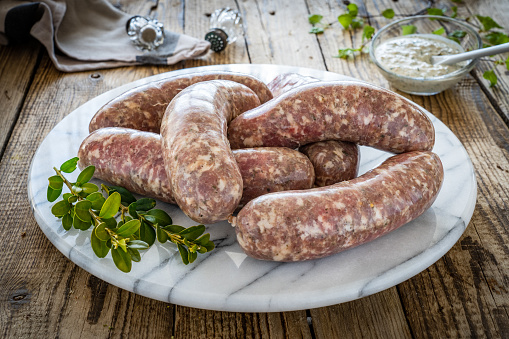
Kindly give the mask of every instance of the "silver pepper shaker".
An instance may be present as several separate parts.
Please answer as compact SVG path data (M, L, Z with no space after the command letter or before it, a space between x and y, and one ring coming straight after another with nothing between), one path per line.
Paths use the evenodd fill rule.
M150 51L154 50L164 42L164 25L155 19L137 15L139 16L134 16L127 21L126 28L127 33L130 39L136 48L142 51Z
M211 43L211 49L216 52L219 52L225 49L227 45L233 43L240 37L244 35L243 26L243 20L241 15L237 10L233 10L228 7L224 8L218 9L211 14L209 32L205 35L205 39Z

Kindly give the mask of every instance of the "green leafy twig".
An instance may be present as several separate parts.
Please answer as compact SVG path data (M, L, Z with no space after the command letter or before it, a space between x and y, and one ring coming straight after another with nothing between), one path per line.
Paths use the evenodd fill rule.
M169 241L176 244L184 264L192 263L197 257L198 253L205 253L214 249L215 245L210 239L210 235L205 233L205 225L194 226L187 228L177 225L173 225L171 217L163 210L155 209L156 200L148 198L136 199L129 191L122 187L101 185L102 190L108 194L106 198L99 190L98 186L89 182L93 176L95 169L94 165L87 167L79 174L75 182L70 182L63 173L72 173L77 167L78 158L76 157L63 163L58 170L54 167L56 175L50 177L47 192L47 201L54 202L61 196L64 185L69 189L70 193L64 193L61 200L55 203L51 209L52 214L61 219L63 228L68 231L73 228L84 231L93 226L91 234L91 246L96 256L103 259L110 251L114 262L117 268L124 272L130 272L132 265L132 261L137 262L141 260L140 250L145 250L152 246L156 239L161 243Z

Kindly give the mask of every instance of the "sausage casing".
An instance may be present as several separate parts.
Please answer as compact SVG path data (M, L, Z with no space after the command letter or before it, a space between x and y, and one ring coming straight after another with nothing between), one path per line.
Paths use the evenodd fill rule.
M350 180L356 177L358 173L360 158L358 145L352 143L333 140L317 142L300 147L299 151L306 155L310 160L315 170L315 185L319 187L328 186L337 183L341 181Z
M176 204L173 198L164 166L161 142L161 135L154 133L115 127L107 127L95 131L85 138L81 144L78 153L80 170L91 165L95 166L94 176L111 184L124 187L131 192L158 199L165 202ZM272 148L261 148L234 150L233 153L240 170L243 181L243 194L239 206L243 206L249 201L261 195L282 190L295 190L312 188L314 180L314 169L309 159L299 152L286 148L270 147Z
M428 151L415 151L396 155L388 159L380 166L352 180L321 188L267 194L251 201L234 217L229 220L236 228L238 243L249 256L259 259L279 261L299 261L324 257L370 241L391 231L418 217L432 205L440 189L443 179L443 169L440 159L435 153Z
M300 86L240 116L230 123L228 134L232 149L249 147L272 146L283 146L293 148L313 142L329 140L349 141L361 145L371 146L388 152L399 153L415 150L431 150L434 144L434 127L430 120L420 108L396 93L368 84L352 81L335 81L331 82L318 82Z
M166 171L175 200L184 213L198 223L214 223L226 219L237 208L243 193L243 181L226 135L227 125L234 117L260 104L258 97L252 90L242 84L225 80L212 80L191 85L179 93L168 106L161 125L162 144Z
M176 76L142 85L132 89L117 97L112 100L99 109L90 122L89 127L90 132L103 127L122 127L159 133L161 121L166 108L172 99L181 91L185 88L195 83L212 80L231 80L245 85L253 90L257 95L262 103L272 99L272 95L270 91L264 83L258 79L250 75L240 73L221 71L203 72Z

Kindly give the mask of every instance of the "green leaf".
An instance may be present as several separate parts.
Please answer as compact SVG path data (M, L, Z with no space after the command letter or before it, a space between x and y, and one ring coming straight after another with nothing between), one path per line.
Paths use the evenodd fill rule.
M402 28L402 35L408 35L413 34L417 32L417 27L413 25L403 25Z
M149 248L150 247L146 242L139 240L130 240L127 244L128 248L130 248L140 250L145 250Z
M62 189L55 190L49 186L48 185L47 192L47 199L49 202L53 202L58 199L62 191Z
M141 222L141 225L139 231L139 239L145 242L151 247L154 243L156 239L156 233L153 227L150 226L150 225L145 222Z
M117 248L112 248L111 251L112 257L115 264L119 270L126 273L130 272L132 267L132 263L131 256L125 251L119 247Z
M86 195L93 193L98 191L98 186L92 183L85 183L81 186L83 191Z
M140 227L141 223L139 219L134 219L125 223L125 224L118 228L116 232L118 236L124 237L128 237L132 235L133 233L137 232Z
M106 241L110 239L110 236L106 229L107 226L105 222L101 222L95 227L93 232L98 239L102 241Z
M75 208L75 213L78 217L80 219L83 221L87 222L91 222L92 218L90 214L89 209L91 208L92 204L90 201L86 200L81 200L76 203Z
M444 16L444 11L443 9L435 8L428 8L427 11L428 15L443 16ZM436 20L434 19L429 19L432 20Z
M125 252L127 252L127 248L126 239L123 238L117 241L117 245Z
M61 200L54 205L52 206L51 211L54 216L58 217L62 217L67 214L68 214L71 208L71 204L66 200Z
M168 241L168 235L157 223L156 226L156 230L157 240L162 244Z
M338 22L345 28L343 29L348 29L348 28L351 23L353 19L353 17L349 14L343 14L339 16L338 17Z
M313 25L319 23L323 18L323 16L318 14L308 15L308 22Z
M127 251L130 256L132 260L132 261L139 262L141 261L141 256L138 250L137 249L129 248L128 246Z
M63 185L63 180L59 175L55 175L48 178L49 182L49 187L50 187L55 190L62 189Z
M191 263L195 261L197 257L197 253L192 251L188 251L188 262Z
M65 173L71 173L77 168L77 164L79 159L78 157L74 157L74 158L68 160L63 163L60 167L60 171L64 172Z
M81 186L85 183L86 183L92 178L95 171L95 166L88 166L78 175L76 183L77 186Z
M504 28L501 26L491 18L492 17L486 16L476 15L477 19L480 21L483 26L483 31L488 31L492 29L493 28L502 28L500 29Z
M185 229L180 232L179 235L188 240L192 241L196 239L202 235L205 231L206 229L204 225L196 225L198 226L193 226Z
M358 14L358 6L356 5L357 4L351 3L347 5L347 10L348 14L350 14L354 19Z
M177 244L178 249L182 260L185 265L189 264L189 260L188 253L187 249L182 245L181 244Z
M165 230L171 233L172 234L177 234L181 232L181 231L185 229L185 227L178 225L168 225L163 227L161 227Z
M118 192L121 196L121 202L126 206L136 201L136 199L133 194L126 189L122 187L118 186L106 186L108 189L109 195L113 194L114 192Z
M148 211L156 206L156 202L155 199L147 198L142 198L136 201L136 210L139 211Z
M441 35L446 32L445 31L444 27L440 27L440 28L432 32L432 33L437 35Z
M107 242L102 240L97 237L95 232L91 232L91 245L93 250L97 257L102 258L106 257L110 249L107 245Z
M462 3L462 0L451 0L452 2L457 3Z
M462 38L465 37L467 33L464 31L460 30L456 30L452 32L449 34L449 38L450 37Z
M100 210L102 207L105 201L105 199L103 195L99 192L93 192L86 197L86 200L90 201L92 203L91 208L94 210Z
M111 229L112 230L116 229L117 225L117 220L114 218L102 218L102 220L101 221L105 223L107 228Z
M452 18L456 18L457 16L457 6L452 6L451 9L453 13L452 14L450 17Z
M81 230L88 230L92 224L91 221L84 221L79 218L77 214L78 213L75 213L73 219L73 224L74 228Z
M71 229L73 220L72 221L72 216L68 213L62 217L62 225L65 230L68 231Z
M490 83L490 87L492 87L496 85L497 83L497 77L494 71L492 70L488 70L490 71L485 71L483 74L483 78L488 79Z
M382 12L382 16L388 19L392 19L395 15L395 13L393 9L392 8L388 8L390 9L387 9Z
M339 49L338 51L338 55L334 57L345 59L351 56L354 56L355 52L359 51L358 49L346 48L344 49Z
M363 26L364 25L364 21L365 20L361 19L354 18L351 23L352 24L350 24L353 29L357 29Z
M99 214L99 217L105 219L112 218L117 214L120 207L121 201L121 196L118 192L114 192L107 198L102 207Z
M485 36L485 39L493 45L498 45L509 42L509 38L506 34L499 32L491 32Z
M371 26L367 25L363 27L363 30L362 41L366 40L364 39L368 40L372 37L375 32L375 28Z
M509 57L507 58L506 58L505 62L506 68L509 72Z
M324 32L324 28L320 27L312 27L309 31L310 34L319 34Z
M153 209L149 211L144 215L145 219L154 224L159 224L160 226L164 226L172 224L172 220L170 216L164 211L159 209Z

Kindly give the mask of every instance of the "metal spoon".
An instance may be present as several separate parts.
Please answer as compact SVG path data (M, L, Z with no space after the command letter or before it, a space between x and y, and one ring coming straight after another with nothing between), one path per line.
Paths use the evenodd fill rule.
M480 49L462 53L452 55L432 56L431 60L431 64L446 65L451 65L459 62L476 58L498 54L506 52L509 52L509 43L506 43L494 46Z

